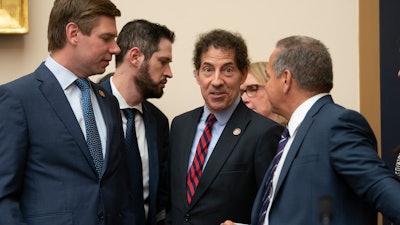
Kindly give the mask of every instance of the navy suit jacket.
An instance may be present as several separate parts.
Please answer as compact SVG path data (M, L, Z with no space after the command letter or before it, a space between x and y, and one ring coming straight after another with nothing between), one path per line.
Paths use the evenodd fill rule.
M124 139L117 102L114 96L107 94L100 96L100 92L106 93L96 85L91 83L100 106L107 128L107 137L106 152L103 175L100 181L83 134L70 105L60 85L55 77L45 65L41 64L34 73L0 86L0 220L0 224L59 225L73 224L78 225L100 224L111 225L128 225L132 219L130 203L132 200L128 191L127 176L126 172Z
M149 204L149 212L147 224L153 225L157 224L156 214L165 209L168 196L168 180L167 161L169 150L169 123L167 117L155 106L146 100L142 102L143 110L143 117L145 128L148 150L149 162L148 160L149 168L149 199L147 200ZM110 80L110 79L108 79L99 84L112 94ZM141 221L137 221L136 224L145 224ZM130 179L136 179L133 175ZM141 213L137 209L135 213ZM143 193L133 193L135 194L139 194L143 195Z
M331 225L371 225L377 223L376 214L374 207L396 221L400 223L400 185L393 172L387 169L384 163L376 153L377 145L374 134L367 122L359 113L344 108L335 104L330 95L321 98L311 108L300 125L288 153L278 180L276 191L271 207L269 218L269 225L317 225L321 224L319 206L322 196L329 196L332 200L332 214ZM257 225L265 185L263 185L258 194L254 204L252 215L252 224Z
M179 225L184 224L219 224L227 219L231 219L237 222L250 223L252 205L265 172L276 153L278 141L283 128L278 124L256 113L240 101L227 123L205 167L190 205L189 206L186 197L186 179L190 153L197 126L203 112L203 107L201 107L176 117L172 122L170 136L171 158L170 166L171 174L171 207L167 215L167 224ZM233 132L239 130L241 132Z

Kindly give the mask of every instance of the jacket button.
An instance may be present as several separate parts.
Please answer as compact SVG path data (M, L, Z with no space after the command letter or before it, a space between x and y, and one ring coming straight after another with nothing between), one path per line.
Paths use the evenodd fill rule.
M190 220L191 219L189 214L185 214L184 218L185 220L185 222L189 222Z
M98 219L100 220L104 220L104 215L101 211L98 215Z

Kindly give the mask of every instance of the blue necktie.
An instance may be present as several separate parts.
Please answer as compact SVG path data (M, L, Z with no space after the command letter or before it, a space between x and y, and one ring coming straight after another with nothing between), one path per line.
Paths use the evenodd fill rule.
M123 110L126 118L127 119L125 139L128 153L128 158L129 166L131 169L131 179L134 197L135 212L137 212L138 221L145 221L144 205L143 194L143 184L142 163L140 153L137 141L137 138L135 126L135 114L138 110L128 108Z
M82 93L82 97L81 102L84 119L86 131L86 140L88 148L93 159L96 170L100 178L102 176L103 164L103 156L101 142L99 134L96 123L91 101L90 92L90 85L87 79L80 78L75 81Z
M259 213L259 218L258 225L263 225L265 220L266 213L269 206L272 195L273 179L275 171L280 160L284 149L287 142L290 136L287 127L285 127L278 145L278 150L276 155L271 163L272 166L268 175L265 191L263 197L263 204L261 209Z
M398 176L400 176L400 153L399 153L396 160L395 169L395 174Z

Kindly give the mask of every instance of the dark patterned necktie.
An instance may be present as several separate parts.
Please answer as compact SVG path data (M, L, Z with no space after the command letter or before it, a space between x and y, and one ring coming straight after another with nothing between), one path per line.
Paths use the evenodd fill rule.
M400 176L400 153L399 153L396 160L395 169L395 174L398 176Z
M290 136L287 127L285 127L278 145L278 150L276 155L271 163L272 166L269 172L267 180L266 185L265 191L263 197L263 204L261 209L259 213L259 218L258 225L263 225L265 220L266 215L272 196L273 179L275 171L280 160L285 146Z
M137 218L136 222L137 221L145 221L144 205L143 194L143 180L142 163L139 149L138 145L136 132L135 125L135 114L139 112L135 109L128 108L123 110L127 120L126 127L126 135L125 139L128 153L128 157L129 167L131 170L131 180L134 198L134 205Z
M82 93L82 97L81 102L84 119L85 126L86 130L86 140L88 148L93 159L96 170L100 178L102 176L103 164L103 156L101 142L99 133L97 127L91 101L90 86L88 79L78 78L75 82L77 86L78 86Z
M190 167L189 171L187 175L187 192L186 190L188 204L190 204L201 176L204 163L208 150L208 146L211 140L212 135L211 134L212 126L217 120L214 114L210 114L205 122L207 123L198 143L193 161Z

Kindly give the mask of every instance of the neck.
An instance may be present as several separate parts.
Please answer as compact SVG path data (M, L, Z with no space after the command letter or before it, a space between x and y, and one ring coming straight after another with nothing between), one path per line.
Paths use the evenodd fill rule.
M118 69L117 69L113 77L112 81L115 86L118 90L129 106L133 106L138 104L142 102L143 100L143 96L141 92L138 89L134 81L133 77L134 77L132 73L126 73L129 71L122 71Z

